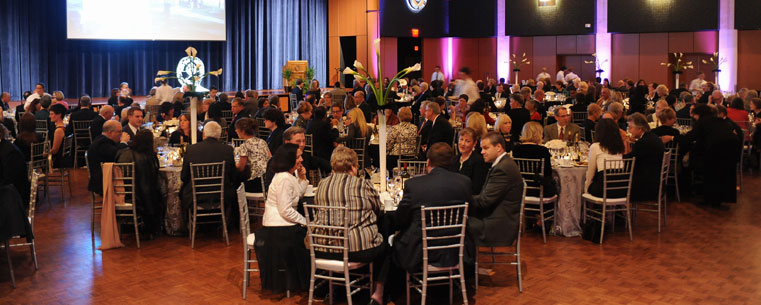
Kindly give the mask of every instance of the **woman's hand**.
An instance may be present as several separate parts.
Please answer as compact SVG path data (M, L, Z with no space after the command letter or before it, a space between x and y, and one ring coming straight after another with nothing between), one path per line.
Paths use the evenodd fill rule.
M297 173L300 180L306 180L306 170L302 164L297 170Z

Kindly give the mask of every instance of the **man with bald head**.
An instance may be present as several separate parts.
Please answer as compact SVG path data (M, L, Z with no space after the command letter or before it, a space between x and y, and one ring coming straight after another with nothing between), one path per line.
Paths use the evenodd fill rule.
M717 106L718 105L723 105L726 107L724 104L724 97L720 90L714 90L711 94L708 100L708 104L711 105Z
M123 148L126 148L129 137L126 133L122 133L122 126L118 121L108 120L102 125L102 133L95 138L88 151L88 156L90 176L90 180L88 184L88 190L102 195L102 177L101 164L104 162L114 162L117 151Z
M103 127L104 123L112 118L114 113L114 108L109 105L105 105L100 108L99 114L92 119L91 128L90 127L91 138L94 139L101 134Z

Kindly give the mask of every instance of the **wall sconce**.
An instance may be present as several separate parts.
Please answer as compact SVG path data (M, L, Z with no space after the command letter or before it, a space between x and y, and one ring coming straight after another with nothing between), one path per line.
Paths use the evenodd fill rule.
M556 6L556 0L538 0L538 5L539 7L543 7Z

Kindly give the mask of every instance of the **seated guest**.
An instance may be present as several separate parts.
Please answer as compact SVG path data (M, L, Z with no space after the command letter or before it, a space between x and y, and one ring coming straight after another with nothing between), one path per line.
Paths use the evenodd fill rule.
M629 158L636 157L633 179L631 186L631 196L632 200L657 200L664 147L662 142L655 133L651 132L649 125L645 116L639 113L634 113L628 117L629 131L632 141L632 148L630 153L625 155L624 158Z
M387 126L392 126L396 125L400 123L400 121L398 117L394 112L395 111L389 108L384 109L384 114ZM373 117L373 124L379 124L377 123L378 119L378 116Z
M477 143L484 134L488 133L487 124L484 117L481 113L475 112L470 112L466 117L465 127L469 127L475 132L474 143ZM476 152L480 154L480 148L475 148Z
M272 95L269 99L263 99L265 98L260 99L257 101L258 105L258 109L254 116L254 118L262 118L267 109L271 107L270 103L270 99L272 99ZM278 96L274 96L276 101Z
M369 141L371 134L366 122L364 114L359 107L355 107L350 110L344 123L347 131L346 135L342 136L337 139L337 142L344 143L350 140L357 138L364 138Z
M307 102L300 102L297 108L298 117L294 121L292 125L306 129L308 121L312 118L312 110L313 108L311 104Z
M304 245L306 220L295 208L305 193L308 183L306 179L306 171L301 164L298 146L294 144L284 144L275 152L270 162L271 169L276 173L268 189L268 195L265 202L265 210L262 222L262 227L256 231L256 241L254 246L260 265L260 273L262 289L278 292L286 290L299 291L308 288L310 265L309 252Z
M506 112L511 119L513 127L517 131L512 133L512 137L511 142L515 143L519 141L519 137L520 135L518 131L522 130L524 124L529 121L531 115L529 111L524 108L524 99L522 95L518 93L513 93L515 94L510 95L510 108Z
M741 128L746 130L749 129L749 122L748 113L745 109L743 100L740 98L736 98L732 100L729 108L727 108L727 118L728 118L738 124Z
M115 162L120 163L134 163L134 171L135 197L134 201L139 216L143 221L144 228L142 231L148 233L149 239L152 239L160 233L163 217L164 205L159 187L158 175L159 163L154 147L152 130L143 129L138 132L130 142L128 149L123 149L117 152Z
M13 185L20 196L24 206L24 210L28 209L30 197L30 183L28 175L27 164L21 151L6 138L8 131L4 125L0 124L0 186Z
M225 93L220 93L218 96L218 100L217 102L221 110L230 111L231 109L231 103L230 103L228 95Z
M246 109L244 100L238 98L234 98L231 104L231 110L233 114L233 119L229 127L228 132L228 138L231 139L239 138L239 136L235 130L236 123L243 118L251 118L250 112Z
M544 128L544 140L549 141L557 139L564 141L574 141L580 130L579 126L571 122L571 111L565 107L558 107L555 116L557 122L549 125Z
M46 120L49 118L45 116L45 112L40 113L39 115L37 114L41 109L41 104L40 106L41 100L38 98L31 101L25 109L26 110L25 112L29 113L34 114L36 119L41 120ZM50 115L46 107L46 111L48 115Z
M541 122L542 118L542 117L541 113L537 111L538 106L538 102L536 100L530 99L525 103L525 108L529 111L530 115L530 120L533 121L537 121Z
M591 144L595 140L592 137L592 132L595 128L596 123L602 116L602 108L597 103L593 103L587 106L587 118L583 121L583 126L585 130L584 139Z
M127 134L122 132L122 126L117 121L109 120L103 124L102 130L102 134L96 136L90 146L88 152L90 179L88 186L88 190L102 195L102 173L101 164L107 162L114 162L118 150L126 148L129 137Z
M114 108L114 112L117 117L122 121L123 121L127 118L124 116L123 110L127 109L131 107L131 103L129 102L129 98L125 96L119 96L118 99L118 105Z
M237 121L235 128L237 134L246 141L235 149L235 153L240 157L236 167L239 172L247 171L250 172L243 175L248 177L244 183L247 192L252 192L257 193L262 192L262 184L261 180L266 170L267 163L271 156L267 143L263 140L256 137L258 127L256 121L250 118L244 118Z
M163 102L159 107L159 112L160 116L156 117L156 121L160 122L164 122L173 120L175 118L174 115L174 109L171 103L169 102Z
M191 131L191 123L189 114L186 113L181 115L179 119L179 125L177 129L173 132L172 132L168 141L169 145L182 145L190 143Z
M512 150L513 145L511 132L512 126L512 122L511 117L506 114L500 114L497 118L494 127L494 131L499 133L504 138L506 146L506 151L509 152ZM478 143L475 144L478 145Z
M208 108L205 114L204 121L203 119L204 124L211 121L217 122L223 129L223 132L227 127L227 123L226 119L222 117L222 111L221 107L218 102L214 102L208 106Z
M19 123L19 130L18 135L15 140L13 144L17 146L22 153L26 162L31 161L31 145L36 143L40 143L46 140L42 135L36 132L36 121L34 115L26 113L21 117L21 121Z
M123 132L128 134L130 137L130 139L135 136L136 133L141 129L143 122L143 117L144 113L142 109L138 107L130 107L126 114L127 121L123 128Z
M333 170L330 176L324 178L320 181L316 191L315 205L348 207L350 232L348 237L349 241L349 262L373 263L375 286L371 298L378 304L383 304L383 289L389 272L388 245L379 231L378 217L382 212L381 202L378 193L369 180L358 178L357 173L359 166L356 152L346 147L337 147L331 156L330 163ZM317 214L313 224L338 226L343 225L343 220L328 219L326 214ZM343 256L338 252L329 253L321 252L316 252L316 256L323 258L341 260Z
M424 205L428 207L435 206L442 206L467 202L473 205L470 182L468 178L460 174L449 171L453 157L452 147L445 143L438 142L432 145L426 152L427 160L426 170L428 174L411 178L405 182L403 196L394 217L394 226L399 231L393 239L393 258L396 264L408 272L421 272L423 265L422 240L420 207ZM459 257L456 248L444 251L434 251L428 258L428 264L440 267L447 267L457 265ZM470 218L467 223L470 227Z
M597 197L603 197L605 160L621 160L625 151L624 147L624 143L620 135L618 126L612 119L604 118L597 123L595 131L597 141L590 146L588 156L588 168L586 174L585 191L590 194ZM608 197L625 197L626 193L618 190L608 192Z
M452 164L452 170L470 178L472 194L479 194L484 184L489 167L485 162L482 155L474 149L480 139L475 130L469 127L466 127L459 132L458 147L459 154L454 157Z
M118 105L119 89L117 88L112 88L110 92L110 96L107 102L107 105L113 106L117 106Z
M441 114L441 109L438 103L433 102L425 104L425 117L429 122L430 128L427 132L427 142L425 143L425 147L431 147L433 144L441 142L446 143L451 143L454 138L454 131L448 120L443 116Z
M660 137L664 145L674 140L681 137L680 131L672 126L676 123L676 113L672 108L668 108L663 110L659 113L659 120L661 123L661 125L651 130L656 135Z
M268 108L263 116L264 120L265 128L271 130L270 134L267 139L268 146L270 151L272 152L276 151L279 146L283 144L283 133L288 127L285 122L284 114L279 110L275 108Z
M400 156L416 156L417 132L417 128L412 124L410 122L412 118L412 113L409 107L404 107L399 110L399 118L401 123L391 126L387 131L387 140L386 144L387 154L387 169L392 169L396 166Z
M63 118L68 110L61 104L57 104L50 107L50 121L55 127L53 134L49 153L52 156L53 168L60 168L66 165L66 161L64 161L64 153L63 144L65 136L65 127L63 122Z
M91 109L91 98L87 95L82 95L79 100L79 109L71 113L69 121L70 123L66 128L66 134L73 134L73 125L75 125L70 122L77 121L92 121L98 114Z
M325 160L329 160L333 150L335 142L338 137L338 128L331 128L331 123L335 120L327 121L326 118L326 109L320 106L315 108L313 114L312 118L307 125L306 133L312 135L313 139L313 145L314 157Z
M188 146L184 155L181 176L182 185L181 191L183 211L186 211L193 206L193 193L191 185L191 179L190 164L212 163L217 162L224 162L224 181L225 207L227 215L229 210L235 202L235 185L239 183L235 177L236 175L233 149L231 146L219 141L222 131L221 126L215 122L209 122L204 125L203 132L203 141ZM198 195L197 200L198 206L209 209L209 208L219 208L219 195L214 195L210 196Z
M484 118L487 124L494 124L495 120L491 118L484 99L478 99L470 105L469 109L469 113L471 113L476 112L481 114ZM467 118L467 113L466 115L466 120Z
M458 99L457 105L450 105L449 107L450 117L454 118L456 121L461 122L465 121L465 116L469 110L468 100L469 96L465 94L461 94Z
M520 206L523 194L523 179L517 166L505 150L506 145L502 136L496 132L489 132L480 141L484 161L492 164L481 193L473 197L473 200L469 209L468 228L470 235L474 240L477 246L511 246L517 236L518 231Z
M551 155L549 151L542 143L543 130L541 125L537 122L528 122L523 128L520 140L521 144L513 148L512 154L513 158L534 159L542 159L544 164L544 171L536 174L542 175L543 194L544 198L552 197L557 194L555 182L552 178ZM540 197L536 189L527 190L526 196ZM538 185L529 185L531 186L538 187Z

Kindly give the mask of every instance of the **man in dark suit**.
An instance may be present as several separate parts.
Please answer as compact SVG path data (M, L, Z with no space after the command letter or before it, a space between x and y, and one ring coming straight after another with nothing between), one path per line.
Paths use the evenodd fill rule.
M520 206L524 191L524 182L517 165L505 150L506 145L503 137L497 132L492 131L483 136L480 143L485 163L492 163L484 185L480 194L475 195L469 209L468 230L477 246L510 246L517 236L519 223Z
M129 136L122 132L122 126L116 121L108 120L102 126L102 133L94 138L93 142L90 146L88 152L90 179L88 186L88 190L102 195L102 175L101 164L105 162L114 162L117 151L127 147L127 141L129 141Z
M430 123L430 128L427 133L426 147L432 147L433 144L441 142L449 144L453 142L453 129L448 120L442 115L440 106L436 102L426 103L426 109L425 113L426 117Z
M544 141L549 141L557 139L565 141L573 141L580 132L579 126L571 122L571 111L565 107L558 107L555 114L557 122L546 126L544 129Z
M321 107L314 108L314 114L307 126L306 133L312 135L313 139L313 145L314 157L323 159L324 160L330 160L334 147L334 143L338 137L339 133L337 128L332 128L331 124L334 120L327 121L326 116L327 114L325 108Z
M237 183L234 159L234 151L231 146L219 141L222 131L221 127L217 122L211 121L204 126L203 135L203 141L197 143L189 146L186 151L184 157L181 174L181 178L182 184L181 191L183 211L186 211L193 206L193 196L191 182L190 164L212 163L225 161L224 170L225 175L223 184L225 196L225 211L228 216L236 195L233 186ZM198 205L207 208L219 207L218 196L205 196L199 195L197 198Z
M79 100L79 110L73 112L70 116L70 122L77 121L92 121L98 114L94 112L91 108L91 98L87 95L82 95ZM66 128L66 135L73 133L73 124L68 124Z
M228 138L231 139L239 138L239 137L235 129L235 125L240 119L245 118L250 118L251 116L249 112L245 108L245 104L243 100L239 98L235 98L231 105L231 110L233 114L233 118L232 122L228 125ZM264 126L258 126L263 127Z
M296 80L296 86L292 89L290 93L296 95L296 101L303 101L303 90L304 84L303 80L299 78L299 79Z
M596 124L602 116L602 108L598 104L594 103L587 106L587 117L584 121L583 126L585 129L584 139L588 142L593 143L594 141L591 135L593 130L595 130Z
M420 272L422 268L422 240L420 206L437 206L472 202L470 179L464 175L446 170L451 164L453 153L451 147L445 143L437 143L430 147L427 153L427 164L426 169L429 174L406 180L404 187L404 193L394 217L394 224L399 233L393 238L393 259L400 267L409 272ZM457 265L458 259L458 252L454 249L450 249L454 251L434 251L429 258L429 264L442 267Z
M664 147L662 140L654 133L650 131L649 125L645 116L640 113L634 113L628 117L628 130L634 139L630 153L624 156L626 158L636 157L631 193L631 200L657 200L658 190L660 179L659 175L661 170Z
M354 101L357 106L360 110L362 110L366 122L370 122L372 121L373 111L372 107L369 102L366 101L365 91L358 91L353 94Z
M111 119L113 117L114 111L113 107L109 105L105 105L100 108L99 115L95 116L92 120L90 129L91 137L93 140L102 133L104 123Z
M686 119L691 119L691 109L694 104L694 97L690 94L688 94L683 97L684 105L684 107L676 112L676 114L677 118Z
M512 123L512 135L511 142L515 143L519 143L520 134L522 130L524 124L530 121L531 114L528 110L524 108L524 97L519 93L515 93L510 96L510 109L506 112L511 119Z
M143 123L143 110L138 107L130 107L127 113L128 119L126 123L123 127L123 132L129 135L131 140L135 135L140 130Z

